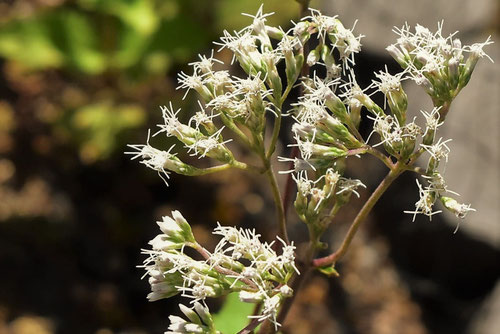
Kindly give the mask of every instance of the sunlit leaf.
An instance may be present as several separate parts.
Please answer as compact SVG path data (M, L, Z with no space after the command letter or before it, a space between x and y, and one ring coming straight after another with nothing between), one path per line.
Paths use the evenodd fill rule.
M247 316L251 314L254 308L254 304L244 303L239 300L238 293L230 293L227 297L223 306L221 310L213 317L214 319L216 329L224 333L236 333L245 327L249 322Z

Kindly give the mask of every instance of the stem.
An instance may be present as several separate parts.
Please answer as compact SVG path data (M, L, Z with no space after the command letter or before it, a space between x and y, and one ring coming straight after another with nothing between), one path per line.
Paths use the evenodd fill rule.
M420 175L426 175L426 170L424 168L418 167L406 167L405 170L410 171L416 173Z
M252 144L247 137L234 122L234 121L226 116L222 113L220 113L221 120L223 121L224 125L236 134L239 139L240 140L247 146L252 149Z
M232 270L222 267L218 265L214 265L213 268L218 272L224 275L227 275L237 277L242 282L255 289L259 289L258 288L254 282L248 279L243 277L238 273ZM187 246L192 248L196 250L201 256L207 260L210 260L211 256L210 252L207 250L202 246L196 242L194 243L186 243Z
M233 167L236 168L253 172L258 173L262 173L262 168L251 165L235 160L231 163L232 168Z
M339 249L328 256L313 260L313 267L323 267L334 263L344 256L348 249L358 229L376 203L392 183L405 169L405 165L399 162L395 166L395 168L390 170L386 177L382 181L371 195L358 214L355 218L346 235Z
M349 122L346 124L351 133L354 134L354 135L360 142L365 143L364 139L363 138L356 127L354 125L350 119L349 118Z
M390 169L394 169L394 164L390 158L390 157L387 156L383 154L383 153L372 147L368 146L367 149L367 153L368 153L377 158L381 161Z
M283 205L285 216L286 217L290 200L291 202L290 198L292 195L293 184L292 173L289 173L287 179L285 187L285 189L283 201ZM298 155L299 151L297 146L294 146L290 155L290 158L293 160ZM294 168L294 162L290 161L288 170L293 170Z
M233 162L221 165L205 168L195 168L191 169L188 175L193 176L200 176L218 172L226 170L232 168L236 168L253 172L257 173L261 173L263 171L259 168L239 161L234 160Z
M279 108L276 108L277 116L274 122L271 142L267 153L265 158L270 159L275 150L277 140L278 140L280 130L281 126L282 113L281 110L281 106L280 104Z
M191 170L189 175L192 176L199 176L218 172L226 170L231 168L234 166L233 165L228 163L226 164L220 165L207 168L198 168Z
M277 212L278 217L279 235L285 242L286 244L290 244L286 228L286 218L284 213L284 209L281 196L276 178L269 161L264 161L267 168L265 173L270 183Z
M293 87L293 84L288 84L281 98L278 102L279 102L279 106L276 107L277 116L273 126L273 130L271 142L269 146L268 151L266 155L267 159L270 159L275 150L276 143L277 141L279 136L279 132L281 128L282 110L282 108L283 104L287 97Z
M237 333L238 334L248 334L253 333L254 329L260 325L261 323L261 321L259 319L255 318L253 319L252 319L248 325Z

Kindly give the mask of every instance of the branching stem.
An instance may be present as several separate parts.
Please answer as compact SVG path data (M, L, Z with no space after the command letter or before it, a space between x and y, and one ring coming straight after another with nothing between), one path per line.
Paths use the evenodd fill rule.
M333 253L325 257L313 260L313 267L324 267L332 264L336 262L345 255L359 227L363 223L373 207L383 194L397 177L406 169L404 164L398 162L394 167L394 169L391 169L387 175L378 186L365 203L351 225L339 249Z

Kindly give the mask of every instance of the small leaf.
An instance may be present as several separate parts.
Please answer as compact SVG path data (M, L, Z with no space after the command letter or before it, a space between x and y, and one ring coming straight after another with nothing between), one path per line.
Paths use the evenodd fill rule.
M318 268L319 271L324 274L330 277L335 276L335 277L339 277L340 275L337 271L334 266L335 266L334 264L332 265Z

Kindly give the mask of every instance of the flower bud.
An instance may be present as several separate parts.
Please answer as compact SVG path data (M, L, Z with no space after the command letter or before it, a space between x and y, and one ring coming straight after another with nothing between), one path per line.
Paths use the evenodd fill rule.
M470 204L462 204L458 203L454 198L442 196L440 199L441 202L445 208L454 214L459 218L465 218L465 217L469 211L475 211L475 209L471 208L470 209Z
M202 325L202 322L200 318L196 312L193 309L189 308L182 304L179 304L179 307L182 313L193 323L195 323L199 325Z
M477 53L471 53L467 59L467 60L461 74L459 81L459 85L461 88L465 87L468 83L479 59L479 54Z
M239 297L240 301L247 303L258 303L264 300L265 297L262 292L258 291L254 292L243 290L239 292Z
M338 119L328 115L322 121L326 129L330 130L330 134L346 145L346 147L351 148L357 148L363 146L350 132Z
M316 64L319 60L321 56L320 55L320 50L321 46L319 46L313 50L310 51L307 57L307 59L306 61L308 66L310 66L310 67Z
M387 47L386 48L386 49L389 53L400 65L403 69L407 67L408 65L407 61L404 55L399 49L396 45L392 44Z
M340 174L331 168L330 168L326 171L325 176L325 184L323 188L323 191L326 197L330 198L334 193L336 188L336 186L340 178Z
M362 104L356 99L352 98L348 100L349 105L349 109L350 111L349 116L356 129L358 130L361 119L361 112Z
M268 36L272 38L277 40L281 40L284 36L286 36L285 32L281 29L274 27L265 25L265 31Z
M213 324L213 320L208 308L204 306L200 303L199 302L195 302L194 305L194 307L196 311L202 320L205 324L209 325Z
M364 94L359 88L359 92L353 96L356 99L369 111L373 114L376 115L383 115L385 114L383 110L366 94Z
M348 125L351 121L344 104L341 99L337 96L330 90L328 90L324 95L325 100L325 104L330 111L343 123Z
M459 80L460 72L460 66L459 61L457 58L453 57L448 61L448 68L449 78L452 88L456 88L457 85Z

